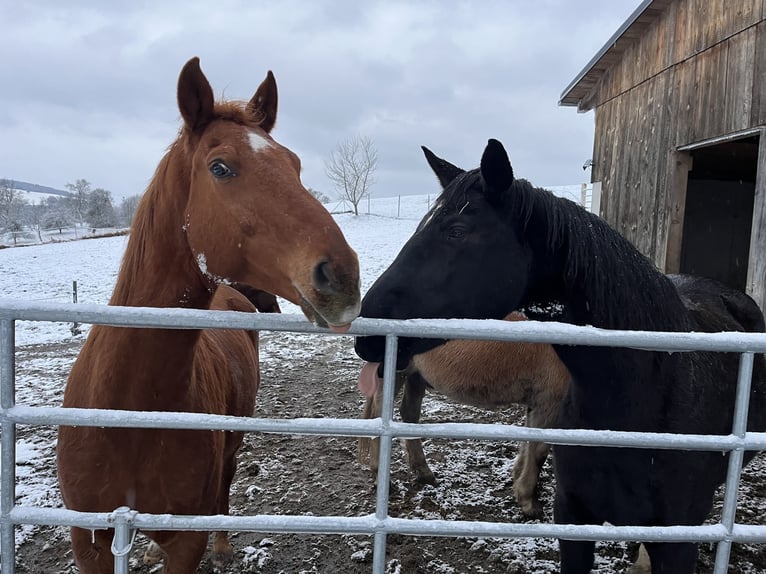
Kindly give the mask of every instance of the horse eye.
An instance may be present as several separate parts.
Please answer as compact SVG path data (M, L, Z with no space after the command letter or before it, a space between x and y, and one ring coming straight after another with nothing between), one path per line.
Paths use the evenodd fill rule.
M448 237L450 238L459 239L465 236L466 230L463 225L451 225L448 230Z
M210 172L215 178L220 179L224 179L235 175L233 171L221 160L214 160L209 167Z

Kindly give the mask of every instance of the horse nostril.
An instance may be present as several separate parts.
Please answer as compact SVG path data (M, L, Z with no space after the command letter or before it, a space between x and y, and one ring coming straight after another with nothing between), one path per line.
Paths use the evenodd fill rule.
M323 294L333 294L336 290L335 286L336 282L330 263L325 261L320 263L314 268L313 275L313 285L316 290Z

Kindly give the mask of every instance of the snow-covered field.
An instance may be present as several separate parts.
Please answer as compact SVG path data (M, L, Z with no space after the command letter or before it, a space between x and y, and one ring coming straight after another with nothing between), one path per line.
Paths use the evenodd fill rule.
M33 301L71 301L72 282L77 280L80 303L106 304L110 296L128 236L113 237L37 245L26 247L0 250L0 297ZM344 212L335 216L349 242L359 255L363 293L393 260L400 248L413 231L436 195L373 199L369 216L365 205L359 217ZM26 434L19 440L17 453L18 479L17 499L22 504L41 506L57 506L61 504L52 469L55 433ZM18 367L17 397L18 403L57 405L64 382L76 354L76 349L61 356L37 350L30 361ZM34 349L40 346L62 347L73 340L70 324L18 322L16 340L18 349ZM509 540L501 543L493 551L504 557L516 557L528 566L525 557L539 555L541 544L551 549L551 560L533 562L536 569L523 572L552 572L556 570L556 542L541 540ZM264 337L261 358L283 358L290 353L290 342L294 342L295 353L305 352L304 335L285 336L275 345ZM465 483L470 486L475 479L476 462L453 460L449 472L466 473ZM443 403L432 403L426 414L432 421L449 415ZM17 545L34 536L34 527L17 528ZM283 313L300 313L298 308L281 300ZM470 490L451 490L450 496L471 497ZM445 500L441 504L459 506L469 504L467 500ZM600 558L600 572L612 572ZM755 463L749 467L751 474L758 472ZM76 341L85 340L83 334L76 337ZM742 572L758 572L747 567Z

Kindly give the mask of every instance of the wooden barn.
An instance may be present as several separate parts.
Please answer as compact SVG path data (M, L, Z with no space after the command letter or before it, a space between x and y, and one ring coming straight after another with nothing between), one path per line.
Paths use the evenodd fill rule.
M681 272L713 277L751 293L763 309L766 302L766 0L645 0L563 92L559 105L574 106L581 112L595 111L595 136L591 172L598 213L667 273Z

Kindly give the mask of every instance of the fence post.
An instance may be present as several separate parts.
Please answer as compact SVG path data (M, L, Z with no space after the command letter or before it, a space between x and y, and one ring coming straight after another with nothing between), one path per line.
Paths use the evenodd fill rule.
M4 416L2 423L2 453L0 463L0 513L2 520L0 527L0 549L2 553L2 572L6 574L15 574L15 531L9 515L15 504L15 489L16 473L15 469L16 455L16 424ZM15 401L15 320L5 319L0 322L0 405L4 411L14 407Z
M740 357L740 361L735 404L732 433L740 438L744 438L747 431L747 420L754 363L754 353L742 353ZM743 463L744 452L741 448L729 452L729 458L722 510L720 522L730 535L734 527L737 503L737 499ZM714 567L716 572L727 572L730 559L730 553L732 544L730 540L722 540L717 546Z
M76 304L78 301L78 289L77 282L78 281L74 280L72 286L72 302ZM81 330L78 322L73 322L71 329L72 335L75 336L81 334Z
M123 506L116 509L112 514L110 518L114 524L114 534L111 547L111 551L114 557L114 574L128 574L129 570L129 555L132 548L135 537L137 531L131 527L132 522L136 513L127 506Z
M400 218L401 197L401 195L400 194L398 197L397 214L397 218Z

